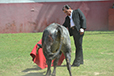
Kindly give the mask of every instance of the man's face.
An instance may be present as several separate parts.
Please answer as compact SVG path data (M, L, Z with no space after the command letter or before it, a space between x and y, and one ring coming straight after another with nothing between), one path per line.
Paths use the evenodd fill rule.
M66 15L70 16L71 14L71 8L69 9L64 8L64 11L63 11Z

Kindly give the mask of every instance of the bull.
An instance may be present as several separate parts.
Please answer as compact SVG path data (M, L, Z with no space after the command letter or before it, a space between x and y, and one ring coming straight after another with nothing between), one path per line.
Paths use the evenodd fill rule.
M51 74L51 63L54 58L53 66L54 64L54 69L52 75L53 76L57 75L56 74L56 67L59 59L62 53L64 54L67 65L67 68L69 72L70 76L72 76L71 71L71 67L70 63L71 59L71 43L69 33L67 29L63 26L59 24L55 23L53 23L49 25L43 32L42 41L42 45L37 45L40 47L42 47L44 56L45 56L47 65L48 65L46 76L50 76Z

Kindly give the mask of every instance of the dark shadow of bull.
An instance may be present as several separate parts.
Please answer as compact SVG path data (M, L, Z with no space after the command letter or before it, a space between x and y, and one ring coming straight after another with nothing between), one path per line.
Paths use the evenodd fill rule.
M54 66L54 69L52 75L53 76L57 75L56 74L56 67L59 59L62 53L66 56L65 57L67 64L67 68L69 72L70 76L72 76L71 71L71 67L70 63L71 59L71 43L69 33L67 29L63 26L59 24L55 23L50 24L45 30L44 30L42 38L42 45L37 45L40 47L42 47L44 55L46 59L46 62L48 66L46 76L50 76L51 74L51 68L50 70L51 66L51 62L54 58L54 64L53 62Z

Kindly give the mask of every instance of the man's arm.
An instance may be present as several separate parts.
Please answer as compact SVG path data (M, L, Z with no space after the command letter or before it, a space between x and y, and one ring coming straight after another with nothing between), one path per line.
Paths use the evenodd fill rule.
M81 28L86 29L86 19L84 15L80 9L78 9L79 14L81 22Z
M67 21L65 17L65 22L64 21L63 26L67 28L67 22L66 21Z

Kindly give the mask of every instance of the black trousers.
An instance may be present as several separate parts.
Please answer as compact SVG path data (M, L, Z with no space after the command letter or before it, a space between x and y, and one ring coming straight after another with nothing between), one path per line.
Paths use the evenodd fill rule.
M84 34L82 35L80 35L80 32L75 29L77 28L71 28L74 40L75 48L76 46L75 58L73 64L83 64L84 63L83 60L83 54L82 43Z

